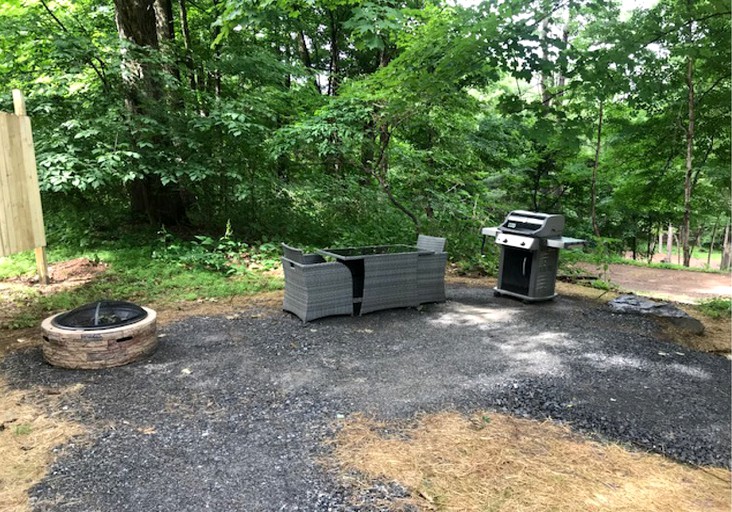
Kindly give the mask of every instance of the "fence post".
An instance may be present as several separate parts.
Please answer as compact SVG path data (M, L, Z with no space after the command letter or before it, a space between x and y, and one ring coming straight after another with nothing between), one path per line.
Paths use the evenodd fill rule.
M47 258L45 246L35 247L35 257L39 282L45 286L49 283ZM26 116L27 114L24 96L19 89L13 89L12 91L15 116Z

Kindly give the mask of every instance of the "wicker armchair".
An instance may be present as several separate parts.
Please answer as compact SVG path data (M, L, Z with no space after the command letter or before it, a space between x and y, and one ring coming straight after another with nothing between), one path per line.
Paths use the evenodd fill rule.
M345 265L337 262L324 262L323 258L317 255L307 255L296 249L282 244L286 255L290 255L302 260L298 261L285 257L281 258L285 279L285 289L283 309L296 315L304 322L327 316L353 314L353 293L351 273Z
M446 238L434 237L419 234L417 242L417 247L424 250L434 251L432 254L419 254L417 262L417 286L419 303L442 302L446 301L444 280L447 258L447 254L444 250Z

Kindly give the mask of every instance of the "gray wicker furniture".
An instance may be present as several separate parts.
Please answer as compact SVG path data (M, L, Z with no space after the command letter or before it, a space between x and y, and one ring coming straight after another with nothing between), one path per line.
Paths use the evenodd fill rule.
M418 252L396 254L385 254L370 256L364 259L364 271L363 294L360 310L360 314L386 309L401 307L415 307L419 305L417 293L417 274Z
M322 263L326 260L321 256L317 254L305 254L301 249L290 246L286 244L282 243L283 257L298 263L305 264Z
M350 269L353 280L353 291L354 311L357 315L384 309L403 307L416 307L419 303L418 282L417 277L418 259L421 254L431 254L430 251L421 250L413 246L401 245L391 245L317 250L319 254L335 258Z
M304 322L327 316L353 314L353 290L351 273L346 266L338 262L325 262L321 256L304 254L301 250L283 245L283 250L286 256L290 256L294 258L283 257L282 262L285 279L285 289L283 309L296 315Z
M444 252L445 244L447 239L439 237L435 237L419 234L418 237L416 246L420 249L435 252Z
M447 258L447 254L444 250L446 238L434 237L419 234L417 242L417 247L426 251L433 251L430 253L420 253L418 257L417 266L417 286L419 303L442 302L446 301L444 280Z

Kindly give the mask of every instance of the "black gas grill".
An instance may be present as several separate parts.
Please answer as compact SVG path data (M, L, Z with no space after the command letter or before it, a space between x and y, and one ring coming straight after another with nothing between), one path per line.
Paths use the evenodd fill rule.
M483 228L481 232L484 237L488 236L495 237L495 241L501 248L499 264L498 283L494 289L496 295L504 294L530 301L540 301L554 298L559 249L584 245L585 241L561 236L564 229L564 219L562 215L517 210L510 213L499 227Z

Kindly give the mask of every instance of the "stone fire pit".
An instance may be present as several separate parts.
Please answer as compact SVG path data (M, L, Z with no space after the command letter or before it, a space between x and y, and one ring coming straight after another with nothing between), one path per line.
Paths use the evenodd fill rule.
M44 360L55 366L76 369L95 369L113 367L130 363L152 353L157 346L156 323L156 311L129 302L105 300L87 304L68 312L55 315L44 320L41 325L43 341L42 348Z

